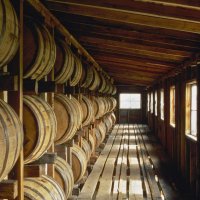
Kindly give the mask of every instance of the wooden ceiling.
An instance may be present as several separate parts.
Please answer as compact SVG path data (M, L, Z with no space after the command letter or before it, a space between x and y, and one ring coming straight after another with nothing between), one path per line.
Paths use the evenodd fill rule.
M144 86L148 86L152 84L157 80L180 69L190 62L194 60L200 51L200 0L106 0L44 0L44 3L78 40L93 57L101 67L105 69L115 80L119 84L126 84Z

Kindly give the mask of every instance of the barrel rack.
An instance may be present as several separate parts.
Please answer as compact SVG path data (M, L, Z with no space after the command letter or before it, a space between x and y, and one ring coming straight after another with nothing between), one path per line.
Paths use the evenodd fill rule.
M108 97L116 93L116 89L113 85L113 80L108 75L95 61L90 55L77 41L59 21L49 11L39 0L10 0L11 3L18 17L19 27L19 47L15 56L10 62L1 68L0 75L0 98L8 103L15 111L19 117L20 121L23 122L23 95L38 95L47 102L54 108L54 95L57 93L65 94L70 98L71 94L77 94L80 99L83 94L92 100L91 95L99 95L103 97ZM52 68L48 74L38 81L30 78L24 78L24 54L28 52L24 52L24 18L28 15L38 19L44 23L53 35L56 34L63 38L70 47L73 53L84 62L87 66L91 66L95 68L96 72L101 73L105 80L104 84L109 83L111 88L107 88L105 93L99 93L96 91L92 91L86 88L82 88L79 83L75 86L69 86L69 84L56 84L55 79L54 68ZM54 165L57 154L58 155L67 161L70 166L72 163L72 147L76 144L82 147L82 137L88 139L89 134L93 135L93 129L99 124L98 120L80 129L73 138L69 140L65 143L56 147L53 143L45 154L37 160L28 164L24 164L24 150L22 148L18 159L14 167L8 175L8 180L3 180L0 184L0 199L13 199L24 200L24 177L39 177L44 174L54 177L55 175L55 169ZM96 154L92 152L91 160L96 158Z

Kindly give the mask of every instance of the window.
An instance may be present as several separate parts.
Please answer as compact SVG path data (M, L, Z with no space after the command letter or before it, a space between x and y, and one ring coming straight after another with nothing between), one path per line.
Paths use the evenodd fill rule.
M153 113L153 91L151 94L151 107L150 110L151 108L151 113Z
M171 124L174 128L175 126L175 86L171 86L173 87L170 87L170 126Z
M139 93L136 93L132 94L120 94L120 109L141 109L141 94Z
M196 82L186 83L186 134L191 134L191 135L196 137L197 135L197 86Z
M147 110L149 113L150 109L150 94L148 92L147 97Z
M154 94L155 96L154 95L155 102L155 116L157 116L157 92L156 90Z
M163 121L164 119L164 89L161 89L160 92L160 117Z

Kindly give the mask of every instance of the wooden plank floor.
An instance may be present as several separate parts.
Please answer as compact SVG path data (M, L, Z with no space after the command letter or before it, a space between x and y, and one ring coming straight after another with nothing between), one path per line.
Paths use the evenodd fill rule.
M91 200L95 199L100 200L112 200L116 199L139 200L174 200L183 199L178 191L172 188L170 184L159 170L158 157L153 150L155 144L151 144L151 137L148 133L148 128L146 125L136 124L124 124L122 125L115 125L110 135L104 148L96 162L77 199L82 200Z

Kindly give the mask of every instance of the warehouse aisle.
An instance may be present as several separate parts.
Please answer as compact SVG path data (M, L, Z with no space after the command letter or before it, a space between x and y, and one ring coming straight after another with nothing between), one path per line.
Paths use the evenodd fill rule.
M129 199L140 200L144 199L153 200L162 200L167 199L171 200L180 199L184 199L179 196L177 191L173 189L168 181L164 179L164 175L160 172L158 159L153 142L154 142L148 133L148 127L145 125L132 124L134 125L127 125L116 125L115 126L109 136L105 146L94 166L92 171L86 181L77 199L95 199L99 200L112 199Z

